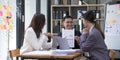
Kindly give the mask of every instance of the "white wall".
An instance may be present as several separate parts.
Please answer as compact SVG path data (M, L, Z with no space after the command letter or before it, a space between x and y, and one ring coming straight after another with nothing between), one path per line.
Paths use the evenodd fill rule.
M28 27L31 21L33 16L36 12L36 0L25 0L25 29Z
M36 0L25 0L25 29L28 27L34 14L36 11ZM43 32L47 32L47 0L41 0L41 14L42 12L45 16L46 20L46 24L43 29ZM32 3L32 4L31 5L31 3Z
M9 37L10 41L9 46L9 50L15 49L16 47L16 2L17 1L13 0L8 2L11 2L9 3L12 7L12 13L13 17L12 15L13 23L13 29L11 30L10 31ZM13 2L14 2L14 3L13 4Z
M41 14L42 12L45 16L46 20L46 24L43 29L43 32L47 32L47 0L41 0Z

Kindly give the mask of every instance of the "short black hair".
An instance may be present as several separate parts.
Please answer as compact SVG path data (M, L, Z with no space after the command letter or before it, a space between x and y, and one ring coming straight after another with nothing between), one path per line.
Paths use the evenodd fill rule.
M68 15L64 17L62 21L62 22L65 21L66 18L69 18L74 19L70 16Z

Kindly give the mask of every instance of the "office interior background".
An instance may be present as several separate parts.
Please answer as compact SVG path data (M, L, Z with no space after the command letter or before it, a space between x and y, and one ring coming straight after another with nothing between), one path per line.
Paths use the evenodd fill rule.
M52 1L56 1L54 0L0 0L0 60L9 60L9 59L8 55L9 57L8 51L16 48L20 48L22 44L23 40L23 38L25 30L28 26L34 13L39 12L43 13L44 15L45 13L46 20L46 24L43 30L43 32L54 32L50 30L55 30L51 28L53 28L53 27L51 23L51 19L52 19L51 15L52 11L51 13L51 6L55 3ZM118 0L82 0L88 4L105 4L111 1L120 1ZM120 51L117 51L117 53L115 57L116 59L120 59ZM104 24L105 20L101 25L104 31ZM73 0L76 1L80 1L78 0Z

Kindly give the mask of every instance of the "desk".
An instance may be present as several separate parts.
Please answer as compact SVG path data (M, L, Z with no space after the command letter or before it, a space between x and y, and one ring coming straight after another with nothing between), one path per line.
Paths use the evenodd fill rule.
M73 60L80 56L81 55L80 52L75 52L75 53L62 56L56 55L58 56L54 55L31 55L33 54L29 55L31 54L23 55L18 56L21 57L21 60L28 59L46 59L59 60Z

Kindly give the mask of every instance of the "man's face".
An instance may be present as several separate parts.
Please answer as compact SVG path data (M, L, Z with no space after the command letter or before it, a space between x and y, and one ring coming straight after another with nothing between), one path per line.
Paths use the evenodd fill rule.
M66 18L64 22L63 23L63 27L64 25L65 29L72 29L73 27L73 20L70 18Z

